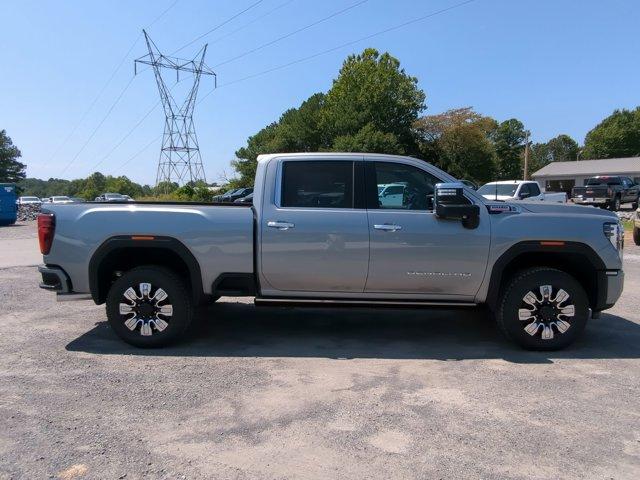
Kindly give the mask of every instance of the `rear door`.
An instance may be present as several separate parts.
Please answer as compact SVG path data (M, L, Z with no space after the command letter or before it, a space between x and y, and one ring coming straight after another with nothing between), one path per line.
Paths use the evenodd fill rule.
M262 277L269 285L261 285L263 291L275 290L279 292L323 292L362 293L367 275L369 255L369 233L363 191L363 163L360 157L349 156L342 158L332 156L327 158L278 160L276 176L276 186L273 198L264 197L260 224L261 246L260 256Z
M366 192L368 212L370 241L370 253L369 272L365 292L373 293L412 294L419 297L469 301L475 296L483 279L488 257L490 241L490 226L486 208L481 208L480 225L475 229L465 229L459 221L437 219L433 210L433 196L435 183L443 181L421 167L419 161L409 165L406 160L366 161ZM399 206L385 205L383 199L377 197L378 185L393 184L405 184L403 199Z

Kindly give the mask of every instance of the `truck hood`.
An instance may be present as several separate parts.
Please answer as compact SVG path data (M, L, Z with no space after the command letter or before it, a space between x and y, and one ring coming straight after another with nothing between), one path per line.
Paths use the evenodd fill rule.
M618 218L615 213L598 208L593 207L576 205L555 203L535 202L518 202L517 205L514 201L513 206L518 206L524 210L534 213L542 213L572 215L590 215L601 216L605 219L608 218L617 222Z
M513 200L512 196L503 195L485 194L484 193L483 197L488 200L499 201L504 201Z

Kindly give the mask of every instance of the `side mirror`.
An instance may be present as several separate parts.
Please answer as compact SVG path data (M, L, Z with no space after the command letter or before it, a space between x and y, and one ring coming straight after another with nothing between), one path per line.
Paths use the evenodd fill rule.
M479 225L480 207L477 205L470 204L468 200L463 194L464 186L460 183L438 183L435 187L435 213L438 218L454 220L459 220L465 228L474 229Z

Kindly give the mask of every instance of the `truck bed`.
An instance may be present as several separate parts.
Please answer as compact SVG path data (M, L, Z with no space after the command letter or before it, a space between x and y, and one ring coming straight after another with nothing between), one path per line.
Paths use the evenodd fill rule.
M73 204L48 204L43 206L43 211L55 213L56 220L56 230L62 234L56 235L50 252L44 259L47 265L64 265L65 269L74 282L73 288L78 291L89 291L89 274L87 266L95 251L109 239L116 237L171 237L182 243L194 256L200 267L203 285L210 286L220 274L229 272L240 273L253 273L253 208L246 204L218 204L191 202L187 203L164 202L89 202Z

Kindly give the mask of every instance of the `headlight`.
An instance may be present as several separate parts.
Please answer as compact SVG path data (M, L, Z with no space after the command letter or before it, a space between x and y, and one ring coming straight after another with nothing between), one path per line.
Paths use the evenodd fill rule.
M608 222L603 224L603 231L604 235L608 238L611 243L621 254L624 246L624 230L620 222Z

